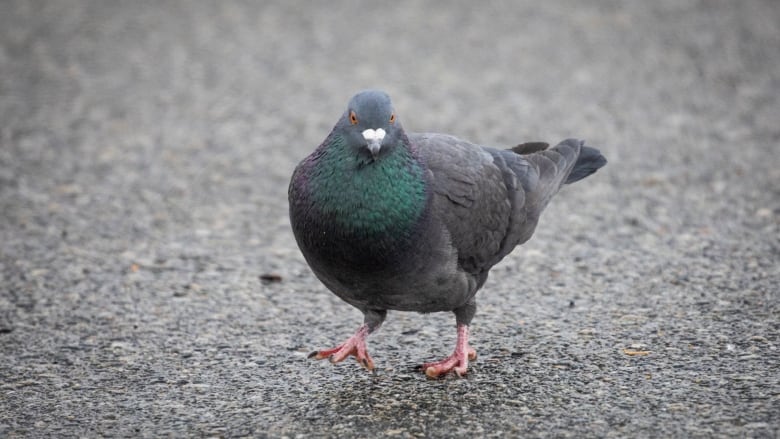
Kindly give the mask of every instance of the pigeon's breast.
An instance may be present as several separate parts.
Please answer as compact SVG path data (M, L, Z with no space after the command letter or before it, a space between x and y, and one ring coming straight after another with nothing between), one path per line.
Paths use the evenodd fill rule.
M457 253L441 227L422 227L423 232L402 246L389 250L370 245L353 244L344 255L339 243L332 243L330 247L323 247L311 252L303 251L308 263L319 279L332 291L341 298L359 308L386 309L402 311L431 312L450 311L465 304L474 294L478 287L478 280L473 276L459 269L457 262Z
M307 163L293 178L290 191L290 215L294 233L303 252L309 260L332 269L355 268L368 272L384 271L400 263L414 247L424 223L429 196L423 170L419 164L399 153L363 167L347 160L324 159L314 163Z
M458 255L446 228L431 209L434 197L427 169L408 148L400 147L372 163L357 164L351 156L332 149L320 151L297 168L290 185L290 217L295 237L307 262L319 279L332 291L346 301L358 307L427 312L451 310L464 304L476 291L477 283L472 275L464 272L458 267Z

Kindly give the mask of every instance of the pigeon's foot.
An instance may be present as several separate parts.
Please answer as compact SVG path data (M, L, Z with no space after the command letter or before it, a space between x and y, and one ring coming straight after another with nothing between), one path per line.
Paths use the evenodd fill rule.
M441 361L423 364L421 368L429 378L435 378L453 371L459 376L463 376L466 374L469 360L474 361L477 357L476 351L468 345L468 325L458 325L458 335L455 349L453 354Z
M331 349L312 352L308 358L314 358L318 360L328 358L332 364L342 361L351 355L355 357L358 363L371 372L374 368L374 362L367 352L366 343L366 338L369 333L368 326L364 324L357 331L357 332L343 343L335 348Z

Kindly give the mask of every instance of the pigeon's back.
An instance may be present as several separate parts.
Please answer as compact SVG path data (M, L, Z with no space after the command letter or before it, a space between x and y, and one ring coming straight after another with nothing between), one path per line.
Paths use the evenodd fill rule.
M564 183L570 183L585 177L607 162L596 149L584 146L580 140L569 139L550 149L544 144L521 145L510 151L478 146L451 136L436 134L411 134L410 139L417 147L429 170L434 197L431 213L439 219L448 232L450 239L458 254L458 264L463 270L476 276L480 285L486 280L488 270L516 247L529 239L534 231L542 211Z

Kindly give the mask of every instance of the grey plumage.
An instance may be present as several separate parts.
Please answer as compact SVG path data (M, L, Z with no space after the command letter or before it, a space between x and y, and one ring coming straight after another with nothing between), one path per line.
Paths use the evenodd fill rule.
M531 238L544 209L563 184L575 182L591 174L607 162L597 150L576 139L568 139L551 148L540 142L522 144L507 150L480 146L448 135L405 133L395 118L389 99L383 92L369 91L357 95L327 140L295 170L290 187L290 208L291 222L301 250L315 273L330 290L365 314L364 327L343 345L331 350L313 353L318 358L330 357L338 361L351 354L370 370L374 365L365 350L365 337L382 323L388 310L428 312L454 311L459 330L459 340L453 355L442 361L425 365L426 373L434 377L454 369L458 374L466 373L467 357L473 359L477 354L467 345L468 326L476 310L475 295L487 279L489 270L516 247ZM365 155L366 144L351 132L367 128L385 130L391 140L382 145L378 155ZM364 127L346 120L360 113L368 114L371 123ZM383 218L394 214L400 204L407 214L392 223L382 224ZM340 195L325 192L354 190L354 198L332 201ZM342 145L342 138L357 139L351 149ZM333 163L338 163L339 174L330 173ZM362 195L378 187L371 198ZM393 175L395 179L385 179L382 175ZM348 151L338 156L336 149Z

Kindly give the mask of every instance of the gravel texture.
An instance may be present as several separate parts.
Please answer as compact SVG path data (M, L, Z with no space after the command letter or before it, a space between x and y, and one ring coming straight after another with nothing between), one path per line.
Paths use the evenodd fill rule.
M0 17L0 437L140 436L399 437L518 436L597 437L773 437L780 427L780 2L727 0L488 2L262 2L24 1L2 1ZM533 239L498 265L480 295L471 341L480 355L466 379L428 380L412 366L450 354L455 337L453 316L392 313L368 346L380 370L372 376L351 361L336 365L306 359L308 352L338 344L360 325L360 314L328 292L311 274L297 249L288 224L286 190L293 167L327 135L352 93L367 86L387 89L407 130L445 132L494 146L578 136L601 149L611 162L596 175L563 190L548 208Z

